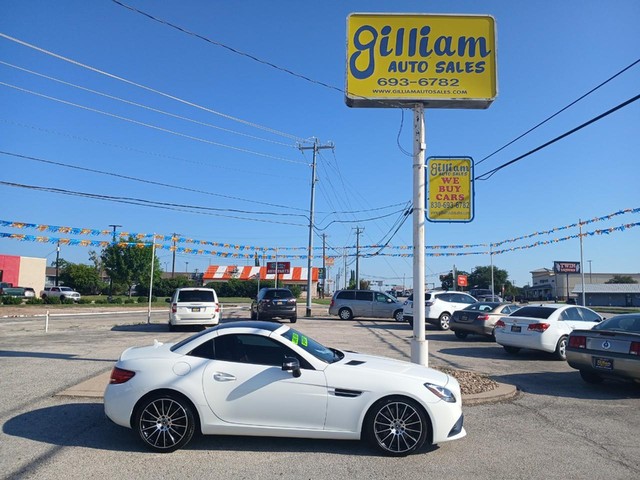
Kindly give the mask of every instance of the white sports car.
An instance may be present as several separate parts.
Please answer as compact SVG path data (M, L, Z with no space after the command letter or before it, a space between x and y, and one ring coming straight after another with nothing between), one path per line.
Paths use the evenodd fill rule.
M113 369L104 397L105 414L118 425L133 429L147 446L157 452L171 452L187 444L196 431L207 434L310 438L321 439L366 439L387 455L404 456L417 450L426 442L434 444L464 437L460 387L456 379L443 373L417 364L328 348L286 325L271 322L243 321L222 324L203 331L175 344L156 343L152 346L130 348L124 351Z

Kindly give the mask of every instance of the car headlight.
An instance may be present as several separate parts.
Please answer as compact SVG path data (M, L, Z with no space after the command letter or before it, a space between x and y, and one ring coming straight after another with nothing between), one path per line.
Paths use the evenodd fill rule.
M429 383L425 383L424 386L428 389L435 395L445 401L449 403L455 403L456 401L455 395L448 389L439 385Z

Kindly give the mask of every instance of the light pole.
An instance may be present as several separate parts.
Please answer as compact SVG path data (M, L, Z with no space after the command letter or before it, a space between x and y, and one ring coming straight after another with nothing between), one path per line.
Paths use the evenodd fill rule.
M186 263L186 268L187 278L189 278L189 272L188 267L189 263L188 261L184 263Z
M592 270L591 266L592 260L588 260L589 266L589 273L590 285L592 282Z
M113 228L112 240L112 245L115 245L116 235L116 228L122 227L122 225L112 224L108 225ZM110 273L109 278L110 276L109 289L109 293L108 300L110 301L112 298L112 287L113 283L112 276Z

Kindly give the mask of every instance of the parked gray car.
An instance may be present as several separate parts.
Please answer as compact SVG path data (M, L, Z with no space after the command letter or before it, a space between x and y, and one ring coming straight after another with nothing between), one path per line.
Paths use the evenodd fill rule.
M344 320L349 320L356 317L379 318L392 318L399 322L403 322L403 315L402 304L392 297L383 292L368 290L339 290L333 295L329 309L329 314L338 316Z

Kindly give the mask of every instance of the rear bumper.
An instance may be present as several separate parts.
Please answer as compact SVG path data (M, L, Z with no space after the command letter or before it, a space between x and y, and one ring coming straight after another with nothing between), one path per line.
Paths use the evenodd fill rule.
M567 348L567 361L570 366L575 369L590 372L602 376L607 376L623 378L640 382L640 358L636 359L624 355L608 352L581 349ZM594 358L602 358L612 360L612 369L596 368Z

